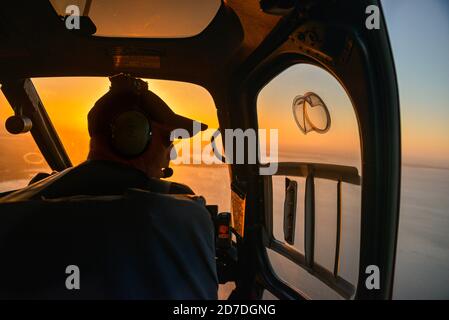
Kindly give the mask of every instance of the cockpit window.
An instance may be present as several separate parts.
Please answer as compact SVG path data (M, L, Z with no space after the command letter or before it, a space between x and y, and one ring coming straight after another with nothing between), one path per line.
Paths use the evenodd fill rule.
M49 0L58 14L58 15L63 16L74 14L73 7L69 6L76 6L79 10L79 15L88 15L97 28L96 36L128 37L151 38L180 38L194 36L198 34L208 26L216 14L221 4L220 0L197 0L187 1L165 0L136 0L132 1L116 0Z
M86 160L89 148L89 137L87 127L87 114L97 100L108 91L110 83L107 77L65 77L61 78L32 78L33 83L58 134L73 164L77 165ZM163 80L143 79L148 82L148 87L165 101L175 113L198 120L209 125L209 129L202 138L210 136L214 129L219 127L214 102L208 91L197 85L181 82ZM209 203L218 204L220 211L230 211L230 185L227 165L223 164L206 165L202 163L197 163L192 160L188 163L181 163L177 165L174 161L170 164L175 173L170 180L189 185L196 193L205 197ZM198 158L202 154L195 154L192 138L190 140L192 157Z
M15 135L8 132L5 128L5 122L9 117L14 115L13 110L6 99L4 95L0 92L0 181L0 193L19 189L26 186L35 175L41 172L50 174L51 170L38 148L30 132Z

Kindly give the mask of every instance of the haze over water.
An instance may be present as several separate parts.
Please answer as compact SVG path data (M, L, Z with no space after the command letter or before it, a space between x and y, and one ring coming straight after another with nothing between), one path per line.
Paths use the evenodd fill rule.
M402 197L394 293L394 299L436 299L449 298L449 225L449 170L445 169L403 166ZM209 204L218 204L221 211L230 211L229 173L225 166L174 166L175 173L171 180L189 184L197 194L204 195ZM332 271L335 246L336 204L336 190L335 183L317 179L316 184L316 261ZM357 284L360 213L360 187L344 184L343 189L342 250L340 275L353 284ZM306 293L313 298L340 298L335 293L313 278L300 268L274 253L270 253L270 258L278 275ZM274 236L283 241L282 223L283 219L284 177L275 177L273 181L274 199ZM16 167L12 163L7 171L16 173L8 180L0 182L0 192L23 186L41 168L27 169ZM303 253L304 199L304 178L296 179L299 186L295 247ZM5 177L5 170L3 166L0 177Z

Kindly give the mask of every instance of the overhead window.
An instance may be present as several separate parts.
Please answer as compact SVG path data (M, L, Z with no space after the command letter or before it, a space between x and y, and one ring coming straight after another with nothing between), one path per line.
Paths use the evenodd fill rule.
M118 0L49 0L59 16L65 16L71 13L69 6L78 6L80 15L88 15L95 25L97 29L96 36L155 38L179 38L195 36L203 31L210 23L215 16L221 4L220 0L193 0L189 1L167 0L136 0L132 1Z

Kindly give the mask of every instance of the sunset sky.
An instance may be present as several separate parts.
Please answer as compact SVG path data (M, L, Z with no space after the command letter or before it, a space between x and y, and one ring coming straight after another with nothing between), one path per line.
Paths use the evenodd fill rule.
M97 99L107 92L110 84L108 78L62 78L58 79L32 79L62 140L75 163L85 160L87 154L89 138L87 132L87 114ZM149 88L156 93L177 113L208 124L212 128L218 128L216 112L212 98L208 91L199 86L187 83L158 80L147 80L149 84Z
M449 40L449 2L442 0L421 1L417 0L384 0L383 3L394 53L400 88L403 153L403 163L436 166L449 167L449 87ZM295 66L283 73L265 88L261 92L258 101L260 128L276 128L280 130L280 153L294 150L301 159L301 153L343 154L358 157L359 148L358 131L355 118L350 101L337 81L323 71L307 66ZM86 116L96 100L108 90L109 82L107 78L52 78L47 79L32 79L74 163L80 163L86 156L88 144ZM212 128L218 127L215 107L211 95L203 88L192 84L159 80L148 80L150 89L157 93L178 113L206 123ZM328 105L332 120L332 126L328 133L320 135L313 132L306 135L302 134L296 126L291 113L291 106L294 96L314 90ZM3 119L12 112L9 107L5 108L6 100L0 96L0 117ZM211 6L203 12L213 12L215 7ZM199 28L197 23L189 32ZM91 14L95 13L94 6ZM162 12L168 8L161 8Z
M295 152L299 156L302 152L311 153L338 154L339 156L350 153L352 157L359 157L359 136L356 118L350 100L338 81L325 71L315 66L303 65L295 65L286 70L264 87L261 91L258 98L258 116L260 128L270 128L279 130L280 153L288 153ZM292 110L292 104L295 97L299 95L303 95L308 92L314 92L321 98L328 108L331 118L331 125L329 131L323 134L312 132L306 134L302 133L295 122ZM324 117L324 113L315 111L312 119L318 119L320 114ZM308 113L313 112L313 108L309 108Z
M393 50L399 83L403 150L403 162L413 164L449 167L449 43L449 2L445 0L383 0L384 12L386 16L390 38Z

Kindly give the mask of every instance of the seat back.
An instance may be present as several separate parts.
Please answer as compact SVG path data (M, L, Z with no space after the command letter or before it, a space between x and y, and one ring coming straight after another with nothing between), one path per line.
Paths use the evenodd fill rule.
M200 299L214 299L217 295L213 226L207 210L199 204L185 197L154 193L140 190L131 190L122 196L81 196L48 200L36 200L0 203L0 299ZM68 289L66 285L67 278L66 267L76 265L80 271L80 289Z

